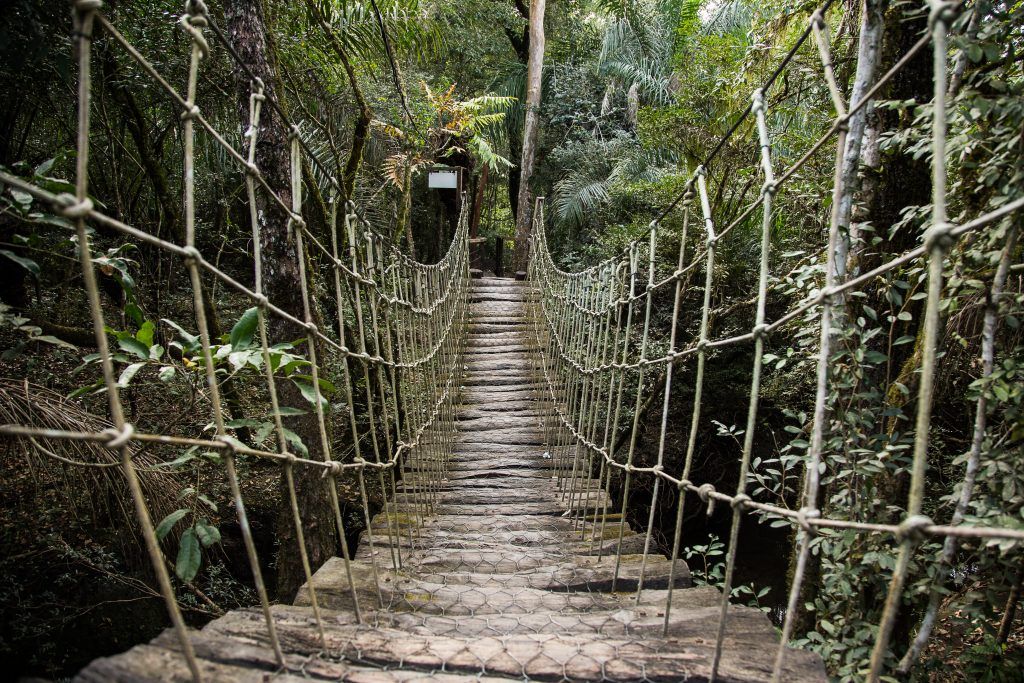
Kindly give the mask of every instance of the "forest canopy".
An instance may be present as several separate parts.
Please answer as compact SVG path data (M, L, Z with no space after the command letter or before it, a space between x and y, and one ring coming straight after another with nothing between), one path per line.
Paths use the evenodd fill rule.
M248 151L254 93L266 97L253 158L268 186L291 198L290 144L297 139L315 162L301 163L303 226L329 246L332 221L352 208L394 248L425 264L438 263L467 220L474 269L513 272L521 185L531 37L528 0L226 0L207 4L224 44L213 39L194 88L202 115L235 149ZM525 192L545 199L542 225L557 266L574 272L620 255L658 220L658 270L673 272L684 217L677 203L704 162L715 224L736 227L715 255L711 324L721 336L749 329L759 272L760 216L744 213L763 190L756 123L743 115L762 83L775 166L787 169L835 124L835 109L814 41L800 42L817 3L778 0L547 0L535 157ZM74 468L67 460L116 464L114 452L80 441L54 454L2 436L0 646L23 675L68 675L93 658L153 637L167 622L125 487L114 469ZM327 274L334 258L318 253L301 263L290 252L290 219L269 197L251 202L251 175L206 134L187 156L181 106L99 26L92 40L92 116L86 172L91 202L112 219L179 246L189 239L221 272L251 286L254 220L262 226L266 296L297 315L304 307L296 273L309 267L315 320L342 320L331 340L355 348L357 323ZM1024 339L1024 281L1017 214L957 244L948 257L924 513L931 518L1024 529ZM231 437L250 447L274 447L276 425L262 381L257 307L213 276L201 279L206 310L196 311L187 269L176 256L99 224L89 224L89 241L119 387L131 424L153 433L196 437L212 430L198 318L206 320ZM837 318L820 504L822 515L896 524L905 512L923 334L925 262L916 258L856 291ZM0 195L0 421L99 432L110 427L105 383L82 275L75 222L32 194L5 184ZM949 221L962 223L1024 197L1024 5L1013 0L959 3L950 31L947 152ZM930 145L934 65L927 49L913 56L850 123L846 194L836 209L845 234L837 271L854 278L922 243L933 211ZM1018 605L1024 571L1017 543L964 538L946 563L941 541L930 537L915 554L888 658L895 668L929 612L938 616L912 680L1016 680L1024 660ZM11 0L0 11L0 171L52 193L74 193L78 155L76 31L68 3ZM143 487L182 610L191 625L257 601L219 455L205 450L155 445L138 451ZM860 680L876 633L897 548L885 538L830 529L815 536L794 642L820 654L834 680ZM813 407L817 320L808 314L769 338L750 494L784 507L799 508ZM306 458L324 460L323 443L352 458L353 432L391 443L374 422L370 385L384 376L355 376L356 396L344 397L341 365L330 356L314 376L304 327L282 320L269 325L287 442ZM771 221L770 306L783 313L822 287L828 256L835 160L831 149L810 156L776 199ZM853 103L930 28L928 4L890 0L830 2L823 12L838 88ZM723 349L708 360L705 401L720 407L697 426L696 480L732 487L750 376L746 355ZM239 473L272 599L288 603L304 580L300 559L280 550L296 539L278 467L240 457ZM191 48L177 0L116 0L103 5L111 23L175 89L189 83ZM762 608L782 623L796 531L766 523L746 533L763 536L742 559L735 599ZM721 586L724 529L695 505L685 520L685 555L698 581ZM656 464L661 377L650 376L625 401L639 405L637 466ZM338 488L350 545L367 526L360 495L381 510L388 487L342 479ZM694 395L686 388L665 401L672 443L664 468L680 471ZM678 500L673 490L652 517L658 549L669 551ZM674 326L671 297L655 297L651 345L663 350ZM704 292L690 286L674 322L697 339ZM987 420L967 504L960 506L980 396ZM309 532L313 569L341 551L329 523ZM463 195L430 188L428 176L437 169L458 171ZM646 527L650 490L637 490L627 501L631 521ZM193 207L187 210L182 159L195 159ZM996 319L989 370L981 360L988 312ZM333 518L325 503L309 502L303 519ZM676 385L692 388L695 367L680 364ZM321 486L319 473L298 477L299 493ZM332 429L322 440L316 416L322 410ZM1002 294L990 295L1000 271Z

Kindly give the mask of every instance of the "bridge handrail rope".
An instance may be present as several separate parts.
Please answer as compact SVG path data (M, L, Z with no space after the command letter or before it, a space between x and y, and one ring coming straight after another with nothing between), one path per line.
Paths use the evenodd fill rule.
M421 264L407 257L360 215L340 184L302 138L300 124L294 124L213 21L203 1L189 0L176 25L189 36L191 53L184 96L104 17L101 0L76 0L72 3L78 71L78 131L74 194L57 194L0 171L0 184L26 192L75 223L82 270L113 427L102 432L68 431L20 425L0 425L1 434L17 437L95 442L117 451L156 578L184 656L195 681L202 678L133 461L132 444L206 448L222 456L271 647L279 666L284 663L234 462L239 454L281 463L300 558L320 640L324 643L324 626L315 592L294 479L295 466L321 469L358 621L362 619L335 478L348 471L356 474L374 575L378 572L364 473L374 471L383 501L393 568L402 566L398 518L389 512L398 477L405 478L407 465L417 467L416 480L405 488L412 501L407 529L411 546L415 546L414 529L433 509L452 444L455 392L460 383L469 270L467 213L464 206L451 245L438 264ZM146 433L127 421L120 396L90 249L89 223L100 225L181 259L189 274L215 434L212 438ZM91 43L98 25L171 99L182 114L185 244L175 244L120 221L98 210L87 192L92 85ZM255 305L263 374L273 419L277 451L248 446L229 434L212 352L202 275L209 275ZM249 287L203 257L195 243L195 136L197 124L238 166L244 175L252 230L254 286ZM272 367L268 317L304 329L322 460L295 455L281 416L277 376ZM212 53L204 31L209 28L233 61L252 78L246 151L235 149L203 115L195 100L201 62ZM284 310L264 295L258 202L261 196L285 214L299 270L302 315ZM268 103L290 131L290 205L273 190L255 162L262 110ZM351 463L333 459L321 384L321 351L337 357L354 453ZM330 248L314 233L302 218L303 160L325 172L335 196L330 199ZM317 320L306 267L324 264L332 272L337 316L337 340ZM356 350L346 347L346 313L355 319ZM362 384L367 415L357 415L355 391ZM364 458L362 442L370 441L373 460ZM320 255L320 264L312 260L306 239ZM339 202L345 208L340 226ZM373 292L364 299L362 287Z
M962 489L950 524L937 524L922 514L945 259L959 238L1007 218L1024 208L1022 197L956 226L948 221L946 210L946 108L947 33L961 3L930 0L928 31L849 108L833 71L825 5L812 14L803 35L763 88L754 89L749 106L687 183L685 191L618 255L575 273L558 268L548 247L543 198L536 200L528 276L538 291L533 307L534 334L541 356L539 375L556 416L547 433L560 483L569 499L593 494L592 467L598 466L597 488L610 497L612 470L623 471L621 516L624 520L633 476L651 476L653 483L644 552L646 562L662 482L680 491L670 559L679 559L686 494L695 493L711 512L716 501L729 504L732 514L712 678L718 675L743 512L789 521L797 530L797 557L772 679L780 681L788 641L792 638L812 539L820 528L888 535L897 543L898 552L866 679L879 681L914 549L927 537L945 538L940 563L950 565L959 538L1024 541L1024 530L963 523L980 461L985 433L986 398L983 391L976 402L976 419ZM818 500L828 416L829 371L835 302L893 270L920 260L927 262L924 334L909 496L903 521L893 524L825 517L820 513ZM839 200L845 190L842 174L850 117L867 106L882 88L926 47L932 46L935 72L932 133L932 213L923 243L858 276L840 280L835 255L841 236ZM811 312L817 312L819 332L814 409L799 510L753 500L747 493L764 358L764 339L771 333ZM833 138L836 148L824 285L772 322L766 321L773 198L797 172ZM702 393L709 350L753 342L752 376L736 491L730 494L691 480L696 436L702 413ZM771 139L766 120L766 92L808 37L814 40L835 113L831 126L797 161L776 177L772 167ZM755 320L750 331L716 339L709 334L716 245L760 209L762 218ZM752 113L762 191L724 230L716 231L708 189L707 164ZM682 471L677 477L665 470L664 460L674 365L696 355L692 411ZM640 467L633 465L647 366L665 365L656 465ZM996 312L1016 242L1016 229L1010 228L989 292L982 335L982 378L991 375L995 350ZM679 306L693 274L703 266L705 274L701 320L696 340L677 348ZM653 293L672 282L676 286L667 352L648 358ZM676 270L659 280L655 271L659 227L676 205L683 210ZM905 672L915 661L934 624L942 586L936 582L917 638L899 666ZM629 442L617 443L625 384L630 371L637 377ZM698 201L705 234L692 257L685 258L693 202ZM602 537L610 513L606 502L591 540ZM640 341L633 339L634 307L643 313ZM670 580L664 627L667 634L674 582ZM647 273L640 268L646 251ZM643 585L642 568L637 596Z

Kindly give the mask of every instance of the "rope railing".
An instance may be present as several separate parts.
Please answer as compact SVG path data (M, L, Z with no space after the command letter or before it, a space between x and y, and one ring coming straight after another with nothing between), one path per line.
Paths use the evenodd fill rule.
M72 3L78 80L77 153L73 194L57 194L0 171L0 184L26 192L74 224L84 281L113 428L100 432L66 431L21 424L0 425L0 434L37 443L58 440L94 442L119 453L141 534L183 654L195 681L202 677L132 455L135 444L206 448L221 455L271 648L279 666L284 667L284 657L276 629L236 465L239 455L280 464L300 560L319 637L324 642L324 621L316 595L295 479L297 467L322 471L323 490L345 566L357 621L363 619L351 565L337 478L355 474L360 499L343 503L360 507L375 578L379 570L366 479L370 475L382 495L392 569L402 567L400 534L406 531L412 546L423 518L432 513L452 447L455 401L461 377L468 280L468 227L464 208L449 250L437 264L421 264L405 256L360 216L331 173L327 235L317 235L303 218L303 163L326 169L300 135L302 124L293 124L214 22L203 1L190 0L176 25L188 35L191 51L185 88L180 91L105 17L101 0L77 0ZM214 432L213 437L148 433L130 424L125 414L91 252L91 224L179 258L188 273ZM93 107L92 42L97 28L124 51L181 111L184 243L173 243L101 212L89 194L90 119ZM255 307L262 380L271 409L276 450L243 444L230 431L206 311L212 305L202 278L212 278ZM252 235L252 286L248 286L205 257L196 245L196 134L209 136L244 176ZM203 60L211 56L208 28L231 61L252 78L246 149L235 149L200 111L196 90ZM298 456L284 421L280 385L284 379L271 362L272 345L289 340L272 338L271 323L284 323L307 334L304 340L319 444L304 444L323 458ZM286 217L289 244L297 264L300 310L287 310L265 295L259 202L269 204ZM290 203L274 190L255 161L263 109L269 105L289 129L290 188ZM334 419L326 414L323 375L340 371L343 412L353 452L351 461L341 462L331 435ZM312 290L314 280L332 284L336 319L331 325L321 322ZM400 480L409 504L402 508L409 521L400 525L390 508Z
M673 573L682 548L684 512L689 494L696 494L711 514L716 502L729 505L731 516L712 677L718 675L735 574L740 529L745 513L789 522L796 529L795 561L773 680L781 680L787 645L793 636L813 537L823 528L889 536L898 551L870 660L865 665L869 682L880 680L914 551L926 537L944 540L941 563L950 565L958 539L995 539L1024 542L1024 530L964 523L985 440L985 394L975 404L977 417L962 492L950 524L938 524L922 514L944 286L943 270L951 250L965 236L1004 224L1024 207L1024 197L958 225L948 222L946 189L947 32L960 4L931 0L928 32L871 85L863 97L848 107L833 69L825 6L812 14L800 43L812 37L835 113L830 126L794 163L777 175L774 168L765 94L785 63L765 86L752 91L751 104L727 135L732 138L741 122L753 114L758 173L763 183L759 195L721 230L716 227L706 164L698 167L687 182L685 191L618 255L574 274L558 268L552 256L544 227L543 199L538 200L531 240L529 277L538 292L532 311L535 338L541 355L539 375L555 414L547 432L563 494L572 501L601 491L611 497L613 472L619 472L622 520L637 477L650 477L650 512L645 529L644 563L650 550L656 511L665 486L679 490L671 551ZM902 521L896 524L827 517L819 510L832 374L829 367L834 345L836 305L848 294L865 289L888 272L925 261L927 285L909 493ZM841 236L839 199L847 190L842 173L849 122L917 55L930 46L934 55L934 115L931 134L932 212L923 243L855 277L840 278L836 255ZM752 499L748 489L768 335L814 314L818 332L813 416L798 510ZM831 141L836 147L824 282L814 292L771 321L768 316L773 201L795 175ZM710 351L749 344L751 348L751 381L734 493L720 492L711 483L692 481L697 435L705 410L702 400ZM711 324L716 254L725 239L759 212L761 218L754 320L749 330L716 338ZM672 474L665 465L674 367L695 357L692 406L681 471ZM660 390L662 399L654 466L635 465L640 420L646 398ZM671 319L665 351L651 356L652 305L656 291L674 287ZM680 310L694 275L704 269L700 324L693 340L681 344ZM676 268L664 276L657 273L659 236L667 232L662 223L677 206L682 214ZM935 583L925 622L900 667L905 672L918 656L934 623L942 587ZM986 308L980 364L984 378L992 373L996 327L996 307ZM1007 279L1016 233L1010 229L998 268L989 285L989 302L997 302ZM610 513L607 501L591 531L594 545L602 537ZM658 388L647 387L644 372L655 366L664 366ZM664 629L668 633L675 580L669 580ZM703 238L694 239L690 219L703 221ZM621 525L617 555L622 553Z

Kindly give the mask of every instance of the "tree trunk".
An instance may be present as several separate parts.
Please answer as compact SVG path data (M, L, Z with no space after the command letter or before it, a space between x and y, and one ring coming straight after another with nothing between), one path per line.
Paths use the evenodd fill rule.
M869 104L851 116L841 172L843 191L839 198L839 213L838 217L839 237L835 257L836 282L841 283L850 277L851 261L856 260L858 237L851 225L854 201L859 189L861 159L867 137L868 119L874 107ZM883 35L885 11L889 0L863 0L861 4L861 17L855 77L848 104L859 102L875 83ZM815 601L821 587L822 570L820 553L812 553L808 558L800 605ZM796 633L803 633L817 629L818 614L801 609L796 622ZM847 320L845 296L839 295L833 302L833 330L840 330ZM827 484L820 490L820 508L827 510L830 492ZM833 348L838 348L839 337L833 334ZM795 553L791 557L790 575L794 571Z
M469 227L469 234L470 238L477 238L482 208L489 175L489 168L487 164L483 164L480 176L477 185L472 208L472 216Z
M529 26L530 39L527 78L526 109L517 203L516 224L515 270L525 270L528 256L528 239L530 234L532 217L531 196L529 185L534 167L541 95L542 73L545 41L544 24L545 0L531 0Z
M859 232L851 223L854 199L859 189L859 170L869 115L873 112L873 105L869 104L851 115L842 171L843 192L840 196L838 225L840 230L840 238L835 259L838 283L848 278L849 262L858 248ZM876 82L875 74L882 51L881 47L884 25L884 15L889 4L888 0L864 0L862 4L856 75L849 102L853 104L859 102Z
M287 226L288 215L261 190L257 190L260 242L262 253L264 292L270 301L301 320L304 315L301 293L298 256ZM264 84L266 97L280 99L280 88L272 46L260 0L227 0L225 16L230 39L243 59ZM338 538L331 521L334 517L327 499L319 470L297 467L295 471L295 486L310 559L314 571L337 552ZM287 127L269 104L262 109L255 161L265 179L287 206L291 203L289 141ZM296 536L290 512L288 493L282 476L280 509L276 535L280 545L277 564L277 595L280 600L290 601L305 578L296 544ZM306 415L285 418L285 424L303 440L312 459L323 459L318 422L312 409ZM273 316L268 316L268 329L272 343L307 337L306 330ZM242 130L248 128L249 98L251 90L249 75L236 66L234 74ZM281 406L310 408L291 381L278 381L277 385Z

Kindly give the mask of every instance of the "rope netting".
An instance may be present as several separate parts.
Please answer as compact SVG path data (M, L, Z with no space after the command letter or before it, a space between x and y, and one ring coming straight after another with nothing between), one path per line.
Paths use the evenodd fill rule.
M977 398L973 437L954 515L947 525L924 517L925 480L941 332L940 319L948 257L962 237L1010 226L999 248L1001 256L989 283L979 363L982 380L992 374L999 304L1015 247L1014 214L1024 207L1023 197L957 225L947 219L946 139L948 31L961 8L960 3L931 0L927 31L850 105L833 69L826 4L814 12L798 41L766 83L752 92L749 106L687 182L685 191L622 254L579 272L564 272L553 261L544 227L543 198L536 203L529 276L540 290L533 315L543 380L556 414L549 429L560 485L570 501L603 493L602 521L586 531L595 546L603 536L615 479L624 520L632 491L641 477L650 483L650 508L643 554L650 553L657 508L667 486L679 490L670 559L680 557L687 501L695 494L711 514L717 502L729 505L731 516L713 669L718 671L728 619L742 523L746 515L786 522L796 529L796 557L773 679L782 680L788 642L793 636L813 538L826 529L887 536L899 547L867 672L870 682L880 678L915 551L926 538L944 539L940 563L950 566L959 539L1024 541L1020 528L963 523L980 463L985 458L986 396ZM819 509L831 390L830 360L835 349L835 315L847 300L895 270L916 263L924 263L926 291L909 488L902 521L898 524L824 516ZM934 56L933 120L931 130L932 210L922 243L863 273L842 279L836 253L845 229L839 222L840 199L848 189L842 170L851 120L917 56L931 46ZM768 334L791 332L793 322L817 327L815 398L798 508L756 500L749 493ZM768 318L775 197L831 142L836 148L824 281L807 297L773 319ZM718 350L750 347L751 381L735 490L730 493L691 478L699 428L708 408L702 403L706 371ZM830 127L781 173L773 167L773 141L768 122L767 92L809 39L816 48L821 74L835 109ZM715 253L760 213L756 310L749 330L716 337L712 328L712 298L724 283L716 280ZM725 144L751 116L757 163L753 171L763 183L759 195L723 228L717 226L708 171ZM685 363L693 363L692 410L680 472L665 467L674 372ZM644 404L662 395L655 463L649 466L634 465ZM699 329L691 340L681 339L687 323L678 319L693 277L704 270ZM682 212L675 269L658 272L658 238L674 240L676 232L663 224L677 210ZM654 300L663 290L674 300L667 339L653 339ZM902 668L913 664L934 626L938 599L934 599ZM668 634L674 582L669 580L664 630ZM938 580L932 586L933 599L945 590ZM651 386L650 375L659 370L659 386ZM692 220L701 226L695 239ZM637 600L644 580L641 569Z
M354 476L358 482L359 505L366 525L364 540L373 549L374 531L393 550L383 561L398 569L402 562L398 533L411 534L436 505L438 488L451 447L455 400L459 386L468 276L467 219L463 210L449 250L437 264L424 264L409 259L359 215L339 184L302 138L302 122L292 122L240 57L200 0L190 0L176 25L189 37L191 53L184 90L174 87L108 19L99 0L76 0L73 7L78 86L77 154L73 193L58 194L1 171L0 184L28 193L74 224L112 428L95 432L46 429L28 424L0 425L0 434L25 438L48 454L41 444L58 440L95 443L117 452L152 566L192 677L200 680L200 669L174 590L133 457L137 446L145 444L204 449L221 455L270 644L279 667L285 661L272 613L256 547L235 462L240 455L278 464L285 482L296 541L293 551L299 554L320 640L325 634L304 533L311 520L302 521L295 474L301 468L322 472L322 493L334 515L331 520L349 579L356 621L363 620L347 544L339 479ZM182 436L142 432L127 420L91 252L92 224L180 259L189 277L215 435ZM181 112L184 243L174 243L127 224L98 209L89 192L90 117L93 109L92 42L96 30L122 49ZM255 336L277 444L274 450L246 445L233 435L222 399L223 374L216 371L207 311L218 302L209 301L203 278L211 278L255 307L257 318ZM196 135L205 135L244 175L252 232L252 287L231 275L196 248ZM202 63L216 46L223 47L229 59L252 77L246 149L236 149L203 114L196 97ZM277 344L294 340L271 338L273 322L283 322L307 334L295 347L305 346L311 404L315 410L322 460L302 456L283 420L288 408L278 402L284 374L271 358ZM276 206L287 218L288 243L298 264L301 310L287 310L264 294L265 262L261 253L259 201ZM269 105L290 130L290 202L283 201L254 160L261 137L261 116ZM308 165L325 172L330 187L328 235L316 235L303 218L304 167ZM312 291L315 282L332 283L336 321L319 323ZM341 410L326 416L324 371L329 367L341 372ZM385 524L382 529L371 525L367 478L383 492ZM349 427L353 455L336 453L329 424L340 417ZM398 482L406 481L402 527L390 510ZM373 573L377 572L377 554L371 552Z

